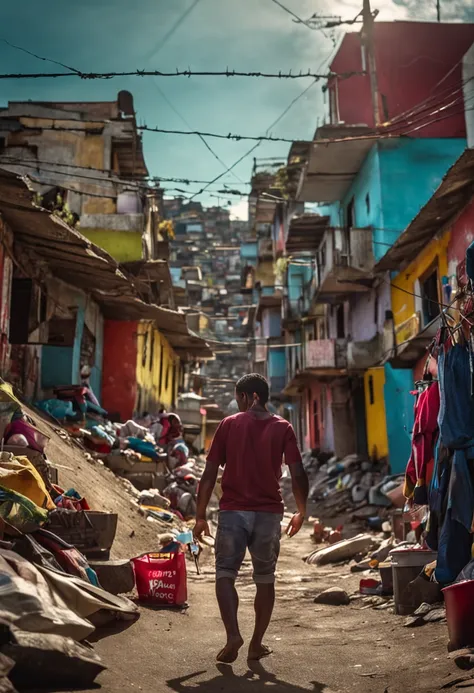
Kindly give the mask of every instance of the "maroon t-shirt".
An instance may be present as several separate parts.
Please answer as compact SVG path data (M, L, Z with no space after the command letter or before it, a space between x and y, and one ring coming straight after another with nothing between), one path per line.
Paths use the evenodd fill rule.
M223 466L221 510L254 511L280 513L284 510L279 481L282 474L283 457L287 465L301 462L301 457L293 428L284 418L275 415L265 418L260 418L249 412L243 412L228 417L221 422L216 432L207 457L208 461Z

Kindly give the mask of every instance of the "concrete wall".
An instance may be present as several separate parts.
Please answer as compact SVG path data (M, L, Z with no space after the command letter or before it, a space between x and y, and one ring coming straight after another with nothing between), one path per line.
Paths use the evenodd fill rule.
M170 409L176 401L178 388L180 380L180 360L173 350L166 338L155 328L153 323L147 322L139 322L138 327L137 358L137 409L142 411L146 410L156 412L161 404Z
M117 231L81 228L81 232L95 244L102 248L119 262L125 262L139 260L142 258L142 233L137 231Z
M421 301L418 297L420 292L417 280L432 267L437 267L439 279L439 299L444 302L441 287L442 278L448 276L448 261L447 250L450 239L450 233L446 232L440 239L433 239L423 251L401 272L391 280L392 310L396 327L415 314L420 308Z
M382 207L382 190L380 160L378 146L374 145L368 154L365 160L342 202L341 209L341 225L345 226L347 222L347 208L351 201L354 200L354 212L353 227L362 228L369 226L379 229L384 226L384 211Z
M449 242L447 250L448 266L448 276L450 281L454 286L454 282L458 266L465 261L466 250L474 240L474 197L470 203L451 226L451 232L449 236Z
M460 85L462 71L461 62L463 56L474 40L474 28L471 23L435 23L435 12L433 7L432 22L410 21L385 22L377 20L375 24L375 53L382 120L391 119L437 94L448 93ZM341 121L350 124L365 123L374 126L369 74L353 76L349 79L330 80L329 84L330 90L338 91L339 111L337 115ZM351 32L347 32L330 67L334 73L339 74L346 72L363 70L360 32ZM429 126L411 133L417 137L462 136L464 127L463 118L459 110L453 109L453 117L431 121ZM423 3L422 7L432 7L427 3Z
M62 281L53 279L48 282L48 295L56 313L60 314L61 308L65 314L71 314L72 310L76 316L76 326L73 346L50 346L46 345L42 347L41 368L41 389L45 390L58 386L76 384L80 383L81 357L81 347L85 325L95 338L95 349L94 360L91 370L91 386L99 401L101 396L102 366L104 345L103 324L103 318L99 306L87 295L82 291L72 287Z
M382 140L371 149L360 170L342 201L340 213L336 204L322 209L330 213L332 224L345 225L347 221L347 210L349 203L354 202L354 226L362 228L368 226L373 226L373 250L376 261L383 257L391 246L437 189L449 167L456 161L466 146L466 141L462 138L423 138L419 139L400 138L392 140Z
M459 157L465 148L466 140L462 138L435 138L409 139L386 140L378 143L382 192L383 220L383 230L374 231L374 256L379 260L388 250L382 243L393 244L398 237L428 201L439 186L444 176L450 167Z
M353 341L368 341L375 337L377 333L381 332L384 324L386 311L391 310L391 291L389 281L384 281L370 292L353 294L350 299L349 320L349 332Z

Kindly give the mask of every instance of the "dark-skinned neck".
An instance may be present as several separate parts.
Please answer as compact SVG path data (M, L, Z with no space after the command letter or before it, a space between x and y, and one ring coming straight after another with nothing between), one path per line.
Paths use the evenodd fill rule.
M267 409L263 405L257 404L249 408L246 413L251 415L255 418L264 420L273 417L273 415L269 413Z

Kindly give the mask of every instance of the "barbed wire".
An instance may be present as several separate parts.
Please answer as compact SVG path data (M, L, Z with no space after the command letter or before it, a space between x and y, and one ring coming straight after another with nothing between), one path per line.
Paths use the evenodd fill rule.
M229 78L242 77L293 80L311 78L316 80L337 78L347 78L358 75L364 75L365 72L358 71L354 72L336 73L331 72L323 74L318 74L308 69L293 73L290 69L288 72L283 71L271 72L231 70L227 69L218 71L196 71L189 69L181 70L177 68L172 72L166 72L158 70L150 70L140 69L118 72L84 72L76 70L70 72L50 73L0 73L0 80L37 79L55 79L75 77L85 80L97 80L102 79L107 80L119 77L221 77Z

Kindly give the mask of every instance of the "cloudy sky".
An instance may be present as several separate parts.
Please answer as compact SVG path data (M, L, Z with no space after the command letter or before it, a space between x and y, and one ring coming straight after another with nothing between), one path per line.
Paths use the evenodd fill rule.
M60 61L83 71L120 71L141 68L168 70L187 67L198 70L236 69L246 71L324 70L334 47L331 38L297 23L272 0L95 0L41 0L23 0L20 6L6 1L0 3L0 37L40 55ZM297 95L310 84L309 80L284 81L241 78L152 78L148 77L90 81L73 78L58 80L22 80L1 82L0 106L11 100L113 100L121 88L133 92L139 122L151 126L256 135L263 134ZM198 138L145 133L145 155L151 175L210 180L226 169ZM272 131L273 135L294 138L312 137L317 120L324 117L325 109L320 83L313 85ZM379 19L436 19L436 0L373 0L373 7L380 11ZM283 0L283 4L305 19L315 12L353 18L361 8L361 0ZM1 72L58 71L57 67L34 58L0 42ZM225 165L229 166L249 150L251 143L208 140L211 147ZM474 20L472 5L469 1L441 0L445 19ZM246 190L241 183L249 180L252 164L252 154L223 179L228 185ZM265 143L254 152L257 157L286 157L288 145ZM235 212L242 214L246 203L235 204L235 198L220 197L221 205L233 198ZM217 204L215 197L201 196L205 204ZM176 30L169 33L186 13ZM216 191L223 185L215 185L212 189Z

